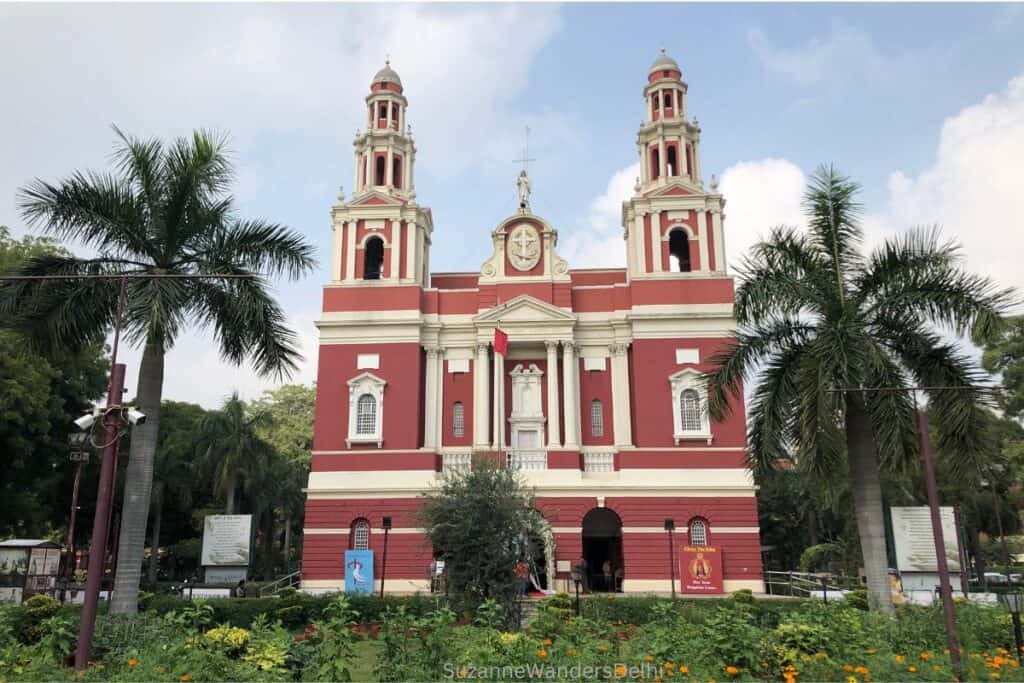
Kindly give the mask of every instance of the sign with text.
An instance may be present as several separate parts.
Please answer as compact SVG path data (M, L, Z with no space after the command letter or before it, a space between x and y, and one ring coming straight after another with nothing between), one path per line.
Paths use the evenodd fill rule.
M210 515L205 517L201 561L202 566L248 566L250 558L250 548L252 515Z
M890 507L897 566L901 572L938 572L936 552L929 507L925 506L916 507ZM953 507L940 507L940 517L946 556L949 572L960 572L960 559L958 538Z
M679 556L681 587L681 593L688 593L719 594L723 593L723 580L721 550L716 546L695 546L685 545L680 548Z
M372 593L374 584L373 567L373 550L346 550L345 555L345 565L344 569L345 583L345 593Z

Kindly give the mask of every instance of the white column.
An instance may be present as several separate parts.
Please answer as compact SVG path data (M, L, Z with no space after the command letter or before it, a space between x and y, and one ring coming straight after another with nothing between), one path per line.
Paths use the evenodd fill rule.
M504 356L495 351L494 356L494 396L493 407L492 446L496 451L504 448L504 431L503 427L504 419Z
M353 197L354 196L359 194L361 189L360 178L360 168L363 164L361 152L357 149L354 160L354 177L353 184L351 187Z
M488 431L489 419L489 378L490 370L489 365L488 346L485 342L476 346L476 358L474 366L474 406L473 411L474 425L473 438L474 446L480 448L488 448L490 444Z
M437 439L438 433L437 422L440 404L440 387L438 383L438 376L437 367L439 363L439 349L435 346L425 346L426 355L424 410L424 449L438 449L441 445Z
M406 222L406 244L405 248L406 252L406 266L407 278L417 280L416 263L416 226L415 222Z
M653 272L662 272L662 262L661 215L661 211L656 211L651 214L651 232L650 243L652 258L652 264Z
M568 341L563 341L563 403L565 415L565 449L575 450L579 449L579 408L577 374L578 364L575 343Z
M390 251L390 269L391 279L399 280L402 249L402 222L398 220L391 220Z
M665 139L662 136L659 140L659 180L662 185L666 182L666 173L667 165Z
M341 270L342 252L344 245L345 223L333 222L332 238L331 271L331 280L336 281L341 280Z
M710 270L708 240L708 234L705 210L695 210L695 220L697 224L697 235L699 242L699 252L700 264L692 270L706 271Z
M722 221L722 215L720 211L713 211L711 215L712 217L712 227L714 239L715 268L717 272L725 273L727 269L725 260L726 258L726 251L724 241L724 233Z
M628 344L613 344L608 347L611 353L612 376L611 374L612 392L614 438L616 446L631 446L631 407L628 365Z
M444 347L438 347L438 360L436 370L436 389L437 400L435 403L435 442L440 450L443 444L443 421L444 397L444 367L445 351Z
M414 178L413 174L414 166L414 153L410 144L410 152L408 156L406 173L408 177L407 188L410 192L414 190Z
M698 146L699 142L695 139L692 145L692 151L694 170L694 182L699 184L701 180L699 156Z
M646 97L647 101L647 105L648 115L647 117L648 121L653 121L654 117L654 108L652 96L650 94Z
M560 449L561 445L558 388L558 342L552 341L546 341L547 359L547 417L548 439L547 448L552 449Z
M385 185L389 186L389 187L393 185L393 177L392 173L393 169L393 150L390 144L387 146L386 157L385 156L386 162L385 174L386 180Z
M355 265L357 256L356 243L356 238L357 222L351 221L346 223L345 237L346 245L345 249L346 257L345 256L346 268L345 279L351 281L355 279Z
M646 272L645 255L645 219L643 213L639 213L635 218L635 229L634 244L636 251L636 273L642 273Z

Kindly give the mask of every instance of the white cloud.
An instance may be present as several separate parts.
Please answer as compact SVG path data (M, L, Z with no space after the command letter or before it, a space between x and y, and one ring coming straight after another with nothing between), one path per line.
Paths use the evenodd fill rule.
M752 245L767 235L769 230L777 225L806 226L806 221L802 213L800 203L805 184L805 175L799 167L786 159L764 159L740 162L726 169L722 176L720 190L726 199L724 228L727 263L733 270Z
M971 271L986 274L1001 284L1024 291L1024 271L1020 264L1020 255L1024 253L1024 194L1020 186L1020 167L1024 154L1024 79L1024 74L1010 81L1004 91L986 96L980 103L965 108L945 121L941 129L936 157L931 165L914 176L897 170L888 179L889 202L885 211L873 218L888 235L916 225L941 225L944 236L955 239L963 245L966 267Z
M588 214L588 225L566 233L560 251L572 268L625 267L626 253L621 222L622 203L633 196L633 190L639 171L639 161L613 174L603 194L591 201Z

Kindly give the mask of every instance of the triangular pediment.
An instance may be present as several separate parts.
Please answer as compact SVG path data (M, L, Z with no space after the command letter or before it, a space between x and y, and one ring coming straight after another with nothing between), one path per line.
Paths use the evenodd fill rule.
M521 295L505 303L498 305L477 315L474 319L476 324L527 322L533 323L542 322L575 322L575 316L560 308L539 300L529 295Z
M405 202L393 196L383 193L375 191L371 191L353 199L348 205L349 207L358 206L390 205L397 206L403 205Z
M662 187L657 188L646 195L648 197L679 196L691 196L697 194L692 189L688 188L678 181L674 181Z

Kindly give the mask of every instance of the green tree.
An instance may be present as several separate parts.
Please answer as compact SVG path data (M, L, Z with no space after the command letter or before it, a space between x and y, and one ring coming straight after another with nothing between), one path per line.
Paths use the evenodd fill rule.
M984 345L982 360L983 367L991 373L1001 375L1003 390L1003 407L1008 417L1020 417L1024 412L1024 316L1011 319L1006 327L999 334L991 335L987 338L977 335L975 341Z
M880 469L900 470L916 455L914 399L906 386L955 387L959 390L928 393L940 447L960 450L962 466L985 452L979 420L982 378L970 360L939 332L994 334L1012 300L1010 290L999 290L988 278L967 274L960 267L957 245L940 241L936 230L915 230L889 240L868 256L862 255L863 235L859 222L858 185L823 166L812 177L803 200L810 230L775 227L767 239L755 245L742 264L734 309L739 327L730 343L713 358L709 376L709 411L718 420L730 411L729 394L740 395L744 379L758 378L748 412L751 465L762 469L794 450L798 467L827 482L830 474L847 469L870 598L875 607L889 613L893 610L889 594ZM895 391L856 391L880 387L902 389Z
M259 426L259 435L274 447L285 460L302 462L308 466L311 458L316 391L314 386L295 384L289 384L265 391L260 398L252 401L252 410L266 412L272 418Z
M161 409L163 425L159 435L154 465L154 475L150 514L151 518L150 555L147 578L151 584L157 580L158 559L164 510L172 500L177 509L187 509L191 504L198 471L196 454L198 447L197 431L208 413L200 406L183 402L163 401Z
M532 507L532 495L524 488L515 471L499 467L484 459L474 460L471 470L447 475L438 488L425 494L420 516L437 559L445 561L447 590L461 608L470 610L488 599L495 599L510 612L515 596L514 568L521 556L523 539L529 538L530 532L538 531L537 514Z
M270 415L263 411L250 411L235 391L224 403L221 408L208 414L200 425L199 438L204 445L203 458L212 475L215 493L225 499L225 514L235 514L235 499L240 483L247 487L252 498L262 503L263 492L252 484L260 480L260 472L270 468L277 456L272 446L259 436L259 429L271 421Z
M190 322L211 328L224 358L237 365L249 359L261 375L289 374L299 356L295 338L264 277L284 275L295 280L314 268L313 247L295 231L260 219L239 220L228 191L233 175L225 139L200 131L167 145L156 139L142 141L115 130L119 139L115 149L116 169L113 173L78 172L55 184L38 179L20 191L19 206L28 223L62 239L76 239L97 252L96 257L43 256L31 260L24 273L73 275L123 273L138 275L230 274L252 276L246 279L129 279L123 324L127 341L144 345L137 390L137 405L149 418L134 429L125 486L118 569L111 608L114 613L136 612L159 424L165 353ZM52 346L91 338L112 329L118 301L117 281L73 280L8 286L3 304L34 337Z
M107 370L101 340L95 339L42 354L31 348L24 336L11 327L14 321L0 316L0 450L4 458L4 475L0 482L0 536L49 536L56 533L67 521L74 469L68 459L70 434L77 431L71 422L89 409L90 402L101 394ZM55 241L27 236L16 241L5 226L0 226L0 276L15 272L34 257L67 253ZM85 469L81 491L87 491L90 471Z

